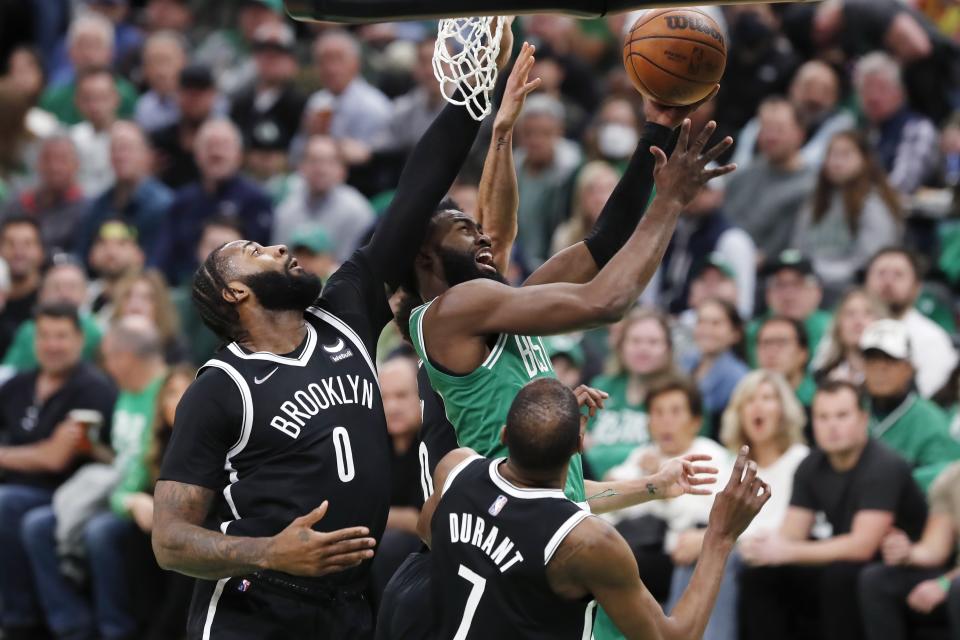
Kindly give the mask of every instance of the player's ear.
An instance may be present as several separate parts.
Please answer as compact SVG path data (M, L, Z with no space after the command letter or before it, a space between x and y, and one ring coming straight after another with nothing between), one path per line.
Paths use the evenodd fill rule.
M500 438L499 436L500 443L506 446L508 445L507 441L506 430L506 425L501 426L500 434Z
M249 287L240 281L230 281L222 293L224 299L229 302L236 304L242 302L249 297L251 293Z

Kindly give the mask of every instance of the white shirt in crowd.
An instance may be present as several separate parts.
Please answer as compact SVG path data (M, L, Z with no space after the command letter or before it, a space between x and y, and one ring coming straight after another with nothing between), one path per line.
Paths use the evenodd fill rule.
M912 307L901 319L906 326L911 344L911 360L916 371L916 383L922 397L929 398L939 391L948 380L958 361L958 356L950 338L944 329Z

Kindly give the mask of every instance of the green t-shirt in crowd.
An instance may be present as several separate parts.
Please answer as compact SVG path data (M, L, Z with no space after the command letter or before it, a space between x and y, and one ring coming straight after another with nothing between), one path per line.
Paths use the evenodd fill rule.
M649 444L648 415L643 403L632 404L627 400L628 375L607 376L601 375L591 381L590 386L608 393L609 397L604 402L605 407L588 423L589 445L585 453L588 464L596 479L601 480L610 469L624 462L629 455L635 448Z
M37 368L38 364L35 348L36 324L34 320L27 320L20 325L3 359L3 364L21 372ZM80 320L84 341L82 356L85 361L91 362L96 360L99 346L102 336L102 332L94 317L89 314L80 314Z
M822 310L816 310L804 320L803 324L807 334L809 349L809 356L811 360L821 340L831 324L832 316L830 312ZM773 316L769 312L754 319L748 323L746 330L746 342L748 362L752 368L757 368L757 339L760 328L766 320Z
M73 81L67 84L49 88L42 94L39 107L53 114L60 122L66 125L73 125L82 122L84 118L80 113L75 103L76 85ZM115 81L120 100L118 112L118 117L124 119L132 118L134 113L138 96L136 88L124 78L116 77Z
M871 415L870 434L898 452L912 465L914 478L924 491L928 490L939 473L950 463L960 459L960 443L951 437L947 415L934 403L911 392L900 406L882 419L875 415Z
M140 392L121 391L116 399L111 430L111 444L115 453L114 466L120 471L121 481L111 495L110 504L113 512L126 518L129 514L124 504L127 495L148 489L149 475L146 458L151 440L156 410L157 399L166 374L157 377Z
M812 407L813 399L817 389L817 386L811 374L807 373L801 381L800 385L795 389L795 393L802 406L808 408Z

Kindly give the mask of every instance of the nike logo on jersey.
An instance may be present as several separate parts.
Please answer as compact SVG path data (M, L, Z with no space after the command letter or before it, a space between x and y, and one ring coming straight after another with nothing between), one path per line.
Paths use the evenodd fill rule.
M265 382L276 373L279 367L275 367L272 371L263 378L259 378L255 377L254 382L257 386Z
M345 343L340 337L334 345L323 345L323 348L327 353L334 354L338 353L344 349Z

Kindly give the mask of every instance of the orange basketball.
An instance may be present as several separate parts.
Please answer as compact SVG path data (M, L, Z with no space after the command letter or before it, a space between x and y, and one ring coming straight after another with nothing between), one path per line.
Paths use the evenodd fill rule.
M724 36L717 23L707 14L700 10L684 8L652 10L643 14L631 28L624 45L624 61L627 72L635 88L646 97L670 106L685 106L700 101L708 95L721 78L725 67L727 53Z

